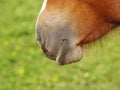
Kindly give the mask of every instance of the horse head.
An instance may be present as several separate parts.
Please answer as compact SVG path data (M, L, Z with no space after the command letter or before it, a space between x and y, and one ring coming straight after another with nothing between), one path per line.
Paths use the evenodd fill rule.
M54 60L55 60L61 65L67 64L81 60L82 57L84 52L83 47L84 45L95 41L104 35L108 32L114 27L117 25L112 23L111 23L104 19L100 12L91 4L90 3L85 1L86 0L44 0L44 2L41 10L38 17L36 25L36 32L37 40L46 56L51 59Z

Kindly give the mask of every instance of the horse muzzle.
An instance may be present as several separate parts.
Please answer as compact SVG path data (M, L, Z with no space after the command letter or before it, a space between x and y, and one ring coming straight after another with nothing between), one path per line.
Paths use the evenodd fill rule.
M63 24L62 22L62 26L59 22L59 25L55 26L49 25L45 23L44 23L40 25L37 25L36 32L36 34L37 40L43 51L45 55L49 58L53 60L56 60L57 63L61 65L69 64L75 62L79 61L82 58L83 54L82 47L77 45L77 44L79 40L77 36L76 32L72 31L71 25L72 24L68 23Z

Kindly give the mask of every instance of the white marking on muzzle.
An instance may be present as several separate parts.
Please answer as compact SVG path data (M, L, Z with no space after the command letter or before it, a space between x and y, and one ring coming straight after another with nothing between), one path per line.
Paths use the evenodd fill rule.
M39 17L45 9L47 5L47 1L49 0L44 0L42 7L37 18L36 25L36 29L37 27L37 25Z
M47 3L48 0L44 0L42 7L40 11L39 15L45 10Z

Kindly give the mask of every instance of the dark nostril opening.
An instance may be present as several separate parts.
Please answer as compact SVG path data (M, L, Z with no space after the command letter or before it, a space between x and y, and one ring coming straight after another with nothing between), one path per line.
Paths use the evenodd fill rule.
M62 41L65 41L67 39L62 39Z
M66 40L67 39L62 39L61 46Z

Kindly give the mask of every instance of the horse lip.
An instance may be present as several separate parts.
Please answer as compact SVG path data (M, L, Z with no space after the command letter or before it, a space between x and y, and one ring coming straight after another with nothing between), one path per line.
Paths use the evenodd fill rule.
M59 55L56 59L56 62L60 65L65 65L64 60L63 59L59 59Z
M56 60L56 56L54 55L53 55L47 51L43 51L46 56L52 60Z
M50 53L45 53L46 56L52 60L56 60L55 56L53 55L48 54Z

